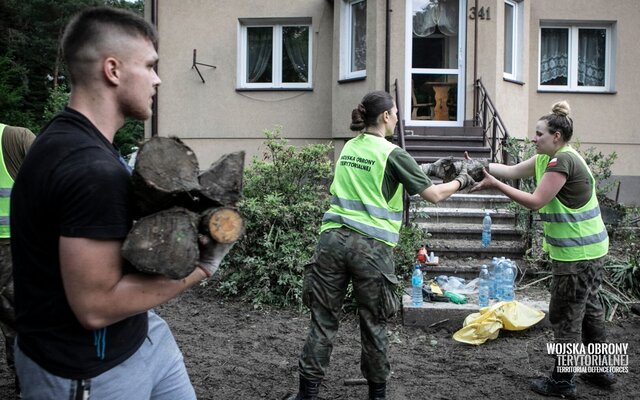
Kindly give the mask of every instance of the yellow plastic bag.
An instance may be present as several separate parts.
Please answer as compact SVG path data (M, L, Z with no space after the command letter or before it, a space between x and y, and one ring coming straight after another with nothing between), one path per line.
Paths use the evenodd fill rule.
M457 331L453 336L454 339L460 342L479 345L490 339L498 338L499 330L503 328L507 330L516 331L523 330L534 325L543 319L545 315L544 312L535 309L515 301L499 302L488 307L482 307L478 313L473 313L467 316L463 324L463 328Z

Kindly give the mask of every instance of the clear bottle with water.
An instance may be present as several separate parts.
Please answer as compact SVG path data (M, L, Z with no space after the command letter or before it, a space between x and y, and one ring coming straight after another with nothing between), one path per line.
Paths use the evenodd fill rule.
M489 211L486 211L482 224L482 247L489 247L491 242L491 228L492 222L491 217Z
M501 292L503 301L509 301L514 300L514 286L515 274L514 267L510 260L506 259L504 265L502 272L502 278L501 280L502 288Z
M503 294L503 288L504 290L503 281L503 273L506 266L506 262L505 257L500 257L502 258L496 260L496 264L494 273L495 279L495 298L499 301L504 301Z
M418 261L415 266L414 272L413 272L411 281L412 285L412 305L415 307L422 307L423 303L423 296L422 292L423 282L423 275L421 269L420 263Z
M497 278L496 276L498 260L497 256L492 258L491 266L489 269L489 298L491 299L495 299L497 298L496 294L497 292L496 287L497 289Z
M489 305L490 279L488 270L486 265L482 265L480 271L479 277L478 296L478 302L480 307L485 307Z

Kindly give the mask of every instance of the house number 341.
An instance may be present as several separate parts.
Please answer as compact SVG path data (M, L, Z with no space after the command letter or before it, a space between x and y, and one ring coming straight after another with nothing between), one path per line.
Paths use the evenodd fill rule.
M476 7L471 7L469 11L469 19L473 20L477 18L481 20L489 20L491 19L490 12L490 7L486 7L486 10L484 6L483 5L476 13Z

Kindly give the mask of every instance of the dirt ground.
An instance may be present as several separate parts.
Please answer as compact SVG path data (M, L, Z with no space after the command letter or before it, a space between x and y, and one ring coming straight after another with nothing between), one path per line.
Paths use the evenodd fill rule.
M282 399L297 389L297 358L306 335L308 315L278 310L256 310L249 304L225 300L216 295L212 288L196 287L155 310L168 321L183 352L189 373L199 399L205 400L260 399ZM393 373L388 385L388 398L397 400L412 399L543 399L528 389L529 380L549 370L553 361L546 353L545 344L553 338L549 329L536 327L520 332L501 332L499 337L478 347L455 342L451 337L453 332L441 328L427 330L402 326L401 315L388 326L391 341L390 356ZM335 342L330 368L321 389L320 399L367 399L367 386L345 386L344 379L360 378L360 342L357 318L350 314L344 316ZM609 323L610 341L629 343L629 373L617 375L619 380L613 391L607 391L579 382L579 399L640 399L640 381L638 375L640 360L640 317L633 316ZM0 399L13 399L13 385L4 362L0 366Z

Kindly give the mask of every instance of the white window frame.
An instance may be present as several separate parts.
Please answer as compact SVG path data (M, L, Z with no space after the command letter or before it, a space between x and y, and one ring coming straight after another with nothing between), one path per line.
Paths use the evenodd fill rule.
M351 71L352 45L352 28L354 23L353 18L352 7L355 3L366 2L366 0L342 0L341 5L341 17L340 54L340 79L353 79L366 77L367 73L365 59L365 70ZM367 27L365 24L365 30Z
M261 18L248 18L239 20L238 29L238 65L237 76L238 88L243 89L311 89L313 80L313 61L312 57L313 41L311 18L283 18L279 19ZM305 25L308 29L308 82L282 82L282 57L283 53L282 38L283 27L299 27ZM273 28L272 43L272 82L265 82L255 83L247 82L247 28L253 28L255 27L269 27Z
M506 65L503 65L503 77L510 80L519 81L523 81L523 51L524 41L523 43L524 33L523 26L524 24L522 0L504 0L505 6L509 5L514 8L511 23L513 28L512 33L511 60L512 70L510 73L505 70ZM506 36L504 39L504 53L506 53Z
M539 32L538 45L538 57L537 61L538 67L538 90L549 92L608 92L612 91L614 75L612 62L614 51L613 47L614 43L613 35L614 31L612 25L599 23L575 23L571 24L551 23L545 23L541 22ZM578 86L578 57L579 47L578 45L580 29L602 29L606 31L605 79L604 86ZM568 74L567 85L542 85L540 78L540 66L542 51L542 29L568 29Z

